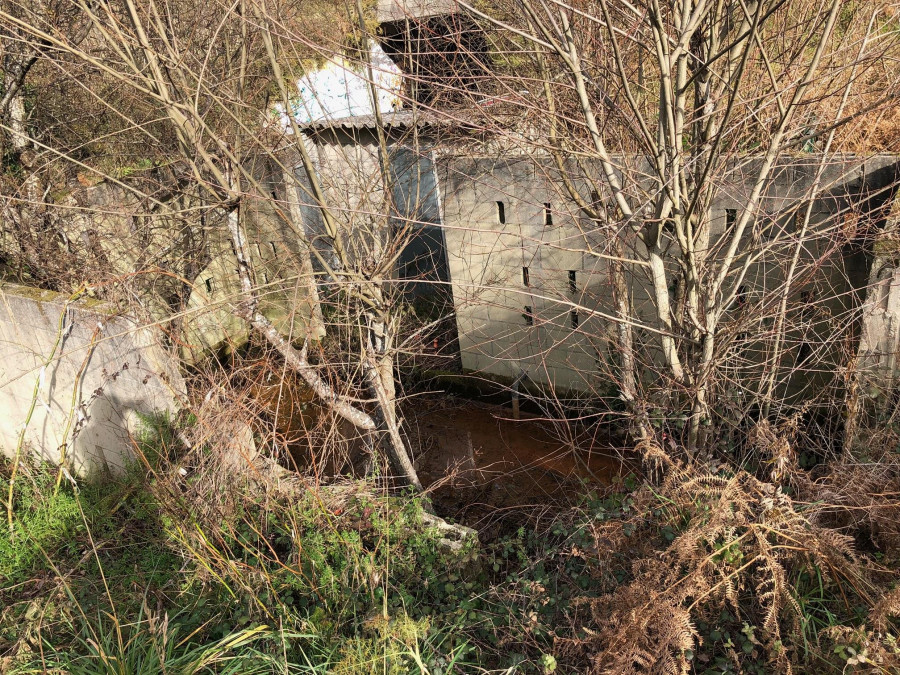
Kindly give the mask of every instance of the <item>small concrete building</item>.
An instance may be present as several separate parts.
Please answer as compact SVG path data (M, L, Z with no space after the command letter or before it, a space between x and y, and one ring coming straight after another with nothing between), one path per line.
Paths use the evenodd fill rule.
M383 117L392 173L392 186L398 219L428 235L413 238L399 258L397 276L449 283L462 369L508 383L523 378L558 392L605 393L611 388L611 363L615 361L615 319L608 259L611 252L609 229L598 228L567 194L551 158L506 151L472 133L477 126L460 124L461 113L447 113L448 122L407 111ZM828 159L801 254L801 267L815 270L793 286L790 307L814 297L814 309L794 320L786 336L777 391L799 398L835 385L846 364L846 342L837 335L859 342L867 287L874 260L871 245L853 233L885 230L886 210L894 198L900 171L899 156L883 155L871 157L840 156ZM746 236L761 238L759 258L750 266L732 314L776 294L785 277L783 256L795 237L821 157L809 154L785 157L775 170ZM379 212L384 198L375 118L369 116L315 123L304 127L324 182L357 220ZM733 161L715 186L709 247L712 258L722 254L722 243L747 200L761 160L746 156ZM622 240L625 248L638 262L628 268L631 299L639 323L635 328L636 348L643 359L658 359L651 333L655 308L639 242ZM771 315L744 322L760 340L742 336L742 353L734 355L734 376L756 376L770 346ZM596 176L584 176L576 165L566 168L587 203L604 204L610 196ZM631 176L642 175L641 158L617 157L614 163ZM871 319L862 347L870 349L884 341ZM794 371L813 354L816 366L799 376ZM671 290L674 303L679 289Z
M437 159L437 176L462 361L465 370L492 375L508 382L522 376L560 392L604 392L610 383L605 361L614 360L616 344L612 331L615 321L608 256L612 255L609 229L599 229L568 197L551 161L530 156L473 156L448 153ZM831 159L822 179L823 189L813 203L809 231L799 262L802 269L815 271L794 284L790 306L807 297L815 308L788 331L783 358L785 372L814 352L817 365L813 372L780 381L779 391L800 397L830 384L846 363L845 343L834 338L842 333L858 341L859 322L873 259L871 248L850 232L834 231L838 223L853 223L854 231L885 229L885 208L894 198L900 171L900 157L887 155L865 158L848 156ZM778 166L746 236L760 238L758 259L749 267L733 316L763 297L775 297L785 278L783 255L792 245L820 157L808 155L787 158ZM710 256L720 256L725 237L747 200L760 160L744 157L731 163L713 198ZM630 294L636 317L635 335L639 356L656 360L655 342L646 331L654 325L655 308L650 291L652 286L639 242L629 239L622 247L636 262L628 267ZM744 352L734 357L735 369L749 376L761 367L771 326L771 313L761 317L752 330L760 339L743 338ZM609 194L590 189L603 183L583 176L576 180L586 203L609 201ZM635 158L619 157L613 161L633 176L642 174ZM678 288L670 288L671 301L677 301ZM668 270L677 283L678 275L672 267ZM579 176L574 164L570 176Z

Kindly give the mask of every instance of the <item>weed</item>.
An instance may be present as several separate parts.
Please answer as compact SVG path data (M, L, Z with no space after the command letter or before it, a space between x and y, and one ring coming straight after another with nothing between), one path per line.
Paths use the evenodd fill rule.
M900 609L900 590L881 591L871 560L892 558L893 474L882 468L869 474L851 464L844 475L869 492L852 495L827 475L814 484L786 453L779 473L792 494L745 472L711 474L673 465L660 485L629 479L600 495L587 490L579 508L556 512L549 521L512 520L495 541L451 547L427 523L420 497L375 493L370 483L339 481L323 488L297 478L287 481L208 474L223 468L187 456L169 420L157 420L140 439L145 468L132 467L118 483L67 485L55 493L53 467L25 467L16 486L16 520L12 538L0 539L0 566L6 578L0 596L0 670L13 672L128 673L154 672L407 673L451 674L487 669L512 672L755 673L810 669L889 672L899 658L894 617ZM870 558L851 538L832 529L832 523L853 524L875 550ZM855 509L877 490L884 495L866 518ZM821 494L842 497L826 505Z
M124 624L115 616L98 617L95 621L85 621L74 649L62 651L47 643L44 657L14 668L13 673L63 672L73 675L158 675L162 673L177 673L181 675L208 673L251 675L280 672L285 673L304 672L304 665L288 663L259 648L262 643L276 641L299 641L311 637L298 634L274 633L265 625L239 630L214 641L196 640L197 632L185 635L181 625L167 616L160 618L143 610L134 622Z
M55 475L45 471L36 471L31 467L25 467L14 486L14 504L16 515L12 529L0 528L0 582L12 586L23 581L47 555L65 554L73 542L72 535L81 528L81 516L76 496L71 489L55 491ZM8 476L0 470L0 489L5 493L8 489Z

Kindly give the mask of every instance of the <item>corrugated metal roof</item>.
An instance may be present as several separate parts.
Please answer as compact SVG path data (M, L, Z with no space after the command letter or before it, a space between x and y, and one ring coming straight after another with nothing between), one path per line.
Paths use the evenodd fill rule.
M382 113L382 123L384 128L403 129L419 128L443 124L453 124L452 120L438 118L435 114L409 110ZM376 116L371 114L332 119L323 119L301 124L300 128L305 131L334 130L344 130L349 131L375 128L377 123Z
M513 121L520 122L523 108L506 99L495 97L482 100L477 107L451 107L439 110L419 108L382 113L383 128L401 131L416 129L453 130L468 132L494 130ZM339 130L349 132L363 130L374 130L376 126L375 114L362 115L322 119L298 125L302 131L312 133L320 131Z

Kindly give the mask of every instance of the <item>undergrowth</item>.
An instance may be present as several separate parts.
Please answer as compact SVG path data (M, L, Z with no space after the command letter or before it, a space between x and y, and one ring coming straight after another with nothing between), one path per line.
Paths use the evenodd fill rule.
M712 471L693 465L671 465L656 483L628 479L599 494L585 486L581 504L544 519L508 518L494 540L451 542L430 524L418 496L382 493L366 482L345 481L323 486L258 470L214 476L216 448L177 452L177 435L160 423L144 443L146 461L115 482L56 485L56 471L46 466L22 466L15 487L15 524L0 533L0 673L160 673L645 673L898 672L900 652L897 642L896 529L900 477L888 457L866 465L848 458L813 475L792 464L789 445L774 430L760 429L759 466ZM7 489L8 466L0 469L0 489ZM777 464L778 476L763 475Z

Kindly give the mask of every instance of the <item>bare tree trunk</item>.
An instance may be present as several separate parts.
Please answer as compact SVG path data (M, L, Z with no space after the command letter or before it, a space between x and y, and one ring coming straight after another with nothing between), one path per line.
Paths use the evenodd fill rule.
M423 489L402 438L394 404L394 392L386 389L385 382L389 382L392 390L394 385L392 357L377 357L370 339L363 363L364 374L370 390L376 401L386 434L382 444L396 470L414 487L419 491ZM384 369L390 368L389 377L385 376Z
M619 353L619 386L621 394L641 440L646 441L652 438L652 431L648 423L641 399L638 395L636 380L636 365L634 355L633 330L629 319L632 315L628 281L624 269L624 264L618 260L610 260L610 267L613 283L614 297L617 313L621 319L616 325ZM624 252L620 239L621 233L612 233L613 251L615 257L624 259Z

